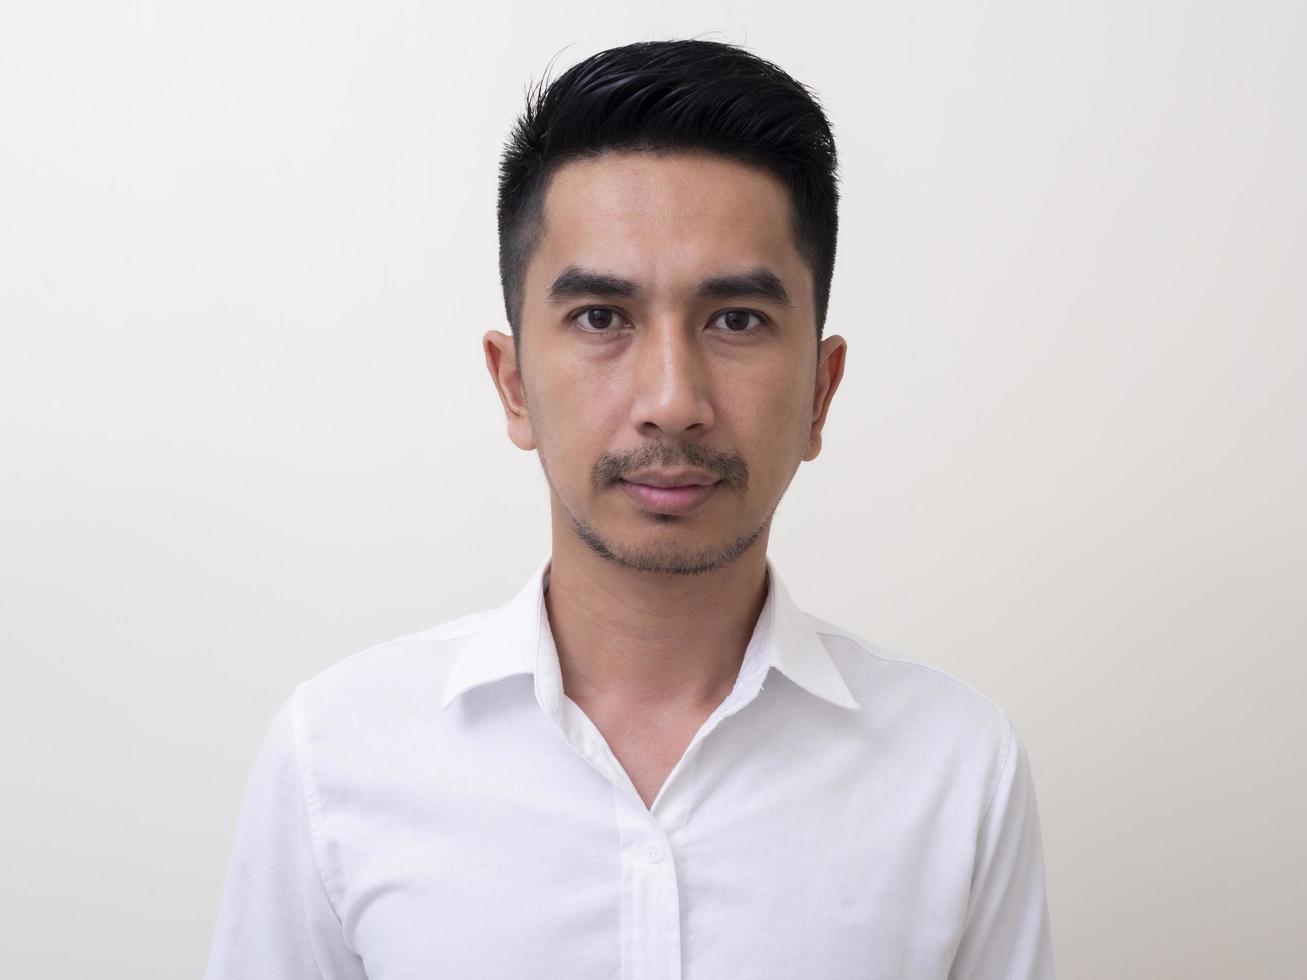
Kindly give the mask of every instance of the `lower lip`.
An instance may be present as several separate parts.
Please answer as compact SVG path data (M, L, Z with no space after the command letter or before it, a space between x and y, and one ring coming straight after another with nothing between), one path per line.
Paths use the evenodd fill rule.
M640 506L650 511L667 514L679 514L690 510L697 506L711 494L716 485L663 488L621 481L622 489Z

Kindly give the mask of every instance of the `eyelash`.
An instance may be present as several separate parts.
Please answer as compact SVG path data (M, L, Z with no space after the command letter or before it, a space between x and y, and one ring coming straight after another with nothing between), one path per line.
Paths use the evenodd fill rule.
M759 332L768 321L766 317L754 310L733 308L721 311L713 316L710 322L714 322L722 316L732 313L742 313L755 317L758 322L755 326L744 330L732 330L727 327L718 332L734 335L746 336ZM579 310L570 316L569 321L579 323L580 319L590 312L598 310L607 310L616 316L625 319L617 309L606 306L592 306ZM599 330L582 326L582 331L590 334L601 335L617 332L612 329Z

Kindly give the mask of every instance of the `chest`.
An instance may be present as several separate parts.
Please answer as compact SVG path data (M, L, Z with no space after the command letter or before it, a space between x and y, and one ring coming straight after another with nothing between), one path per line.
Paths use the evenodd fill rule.
M971 860L930 835L905 834L904 825L926 826L925 814L905 812L904 800L864 791L856 772L826 763L779 774L749 753L727 758L705 742L686 780L673 778L659 812L671 818L664 824L602 778L559 739L556 753L501 767L479 757L387 793L375 784L336 805L321 830L341 888L338 906L350 941L376 980L415 980L435 976L563 976L579 978L708 980L731 976L766 980L818 975L829 980L942 980L965 913ZM648 801L679 756L670 741L652 750L631 733L615 739L637 788ZM422 783L433 790L421 808L413 809L410 793Z
M493 712L470 700L437 729L417 724L359 751L354 733L348 764L319 765L314 771L320 802L315 837L345 938L374 980L426 980L431 977L564 976L578 980L713 980L723 977L775 980L814 975L827 980L944 980L965 918L973 863L974 819L984 805L988 781L959 784L955 763L812 723L781 698L712 720L623 718L595 711L593 729L565 714L565 731L528 696L500 702ZM644 801L635 799L623 782L596 765L600 735Z

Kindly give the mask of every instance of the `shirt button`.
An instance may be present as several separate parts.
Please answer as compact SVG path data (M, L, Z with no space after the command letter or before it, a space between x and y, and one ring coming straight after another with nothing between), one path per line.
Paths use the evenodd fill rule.
M659 863L663 858L664 854L662 845L658 840L650 838L644 845L644 856L649 863Z

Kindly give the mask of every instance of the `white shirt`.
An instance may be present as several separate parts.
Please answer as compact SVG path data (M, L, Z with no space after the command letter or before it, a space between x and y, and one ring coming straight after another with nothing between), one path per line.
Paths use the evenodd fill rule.
M1021 743L1001 708L941 671L892 658L851 633L796 608L769 557L768 594L731 693L702 724L648 809L595 725L562 690L560 668L543 597L549 557L512 601L357 653L297 686L280 707L263 741L241 807L206 978L277 980L616 980L999 980L1053 977L1041 839L1030 771Z

